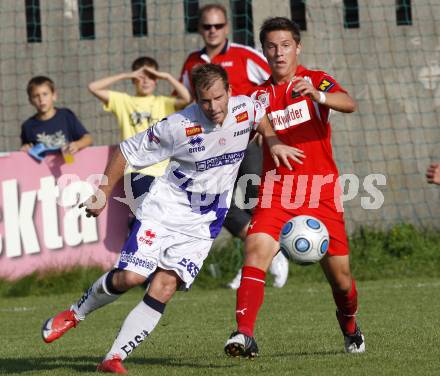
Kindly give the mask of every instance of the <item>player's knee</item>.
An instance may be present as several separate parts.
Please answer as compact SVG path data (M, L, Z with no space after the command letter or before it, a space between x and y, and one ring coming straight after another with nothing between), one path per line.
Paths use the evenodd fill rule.
M177 288L176 283L165 283L162 287L161 291L161 295L162 301L166 302L170 300L174 294Z
M113 279L114 283L114 287L120 291L126 291L132 288L140 285L144 282L146 278L143 276L139 275L139 274L128 271L121 271L115 275L115 278Z
M349 293L351 289L352 283L352 279L350 274L342 273L341 272L334 280L332 284L332 287L333 291L339 294L343 294L344 295Z
M245 265L257 267L264 270L268 268L274 255L274 253L271 248L263 243L259 242L257 238L251 239L247 238L245 246Z
M148 294L152 297L164 303L168 302L172 297L176 291L181 281L179 277L173 272L167 271L162 271L156 274L152 282L148 291Z

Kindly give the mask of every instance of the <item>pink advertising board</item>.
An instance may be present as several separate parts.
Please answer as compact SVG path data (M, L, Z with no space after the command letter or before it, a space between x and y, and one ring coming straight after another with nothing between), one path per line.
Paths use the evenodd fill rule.
M12 280L29 274L35 271L41 271L49 269L65 269L76 265L89 266L96 265L107 268L112 266L126 237L129 209L126 205L112 198L105 209L98 218L87 218L83 209L78 209L78 203L90 196L100 179L114 147L89 147L75 155L73 164L66 164L60 154L49 155L40 163L34 160L24 152L4 153L0 155L0 278ZM124 197L122 183L115 189L114 196Z

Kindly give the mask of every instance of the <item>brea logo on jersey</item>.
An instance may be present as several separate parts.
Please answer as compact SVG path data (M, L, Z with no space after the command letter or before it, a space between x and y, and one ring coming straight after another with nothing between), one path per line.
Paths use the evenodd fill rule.
M188 137L193 136L199 134L203 132L202 127L199 125L195 125L197 126L190 127L185 129L186 135Z
M248 118L248 112L246 111L241 113L237 115L235 115L235 116L237 123L238 123L248 120L249 116Z
M307 105L307 101L304 100L299 102L292 104L288 106L283 110L273 111L268 114L269 118L272 122L275 130L283 130L293 126L295 126L305 122L311 119L310 113Z

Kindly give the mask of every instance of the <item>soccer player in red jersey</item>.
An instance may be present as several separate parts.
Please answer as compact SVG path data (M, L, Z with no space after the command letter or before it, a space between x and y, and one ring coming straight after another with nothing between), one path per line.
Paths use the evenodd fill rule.
M357 302L356 286L350 270L349 251L342 210L339 200L340 190L337 183L338 171L332 153L329 118L330 110L348 113L356 111L356 103L342 87L327 72L310 70L298 64L298 56L301 52L300 29L295 23L286 18L278 17L265 20L260 31L260 40L273 75L251 95L262 102L278 136L284 143L302 149L306 157L303 164L295 163L292 171L282 167L276 168L271 160L269 150L264 146L263 178L259 194L259 202L254 212L245 245L245 259L240 287L237 292L236 315L237 331L232 333L225 345L227 355L253 358L259 353L254 337L254 327L258 312L263 303L266 272L274 255L279 251L279 234L286 221L296 215L308 215L318 218L326 225L330 235L330 246L327 254L320 263L332 290L337 309L336 313L344 338L346 352L357 353L365 351L364 338L356 322Z

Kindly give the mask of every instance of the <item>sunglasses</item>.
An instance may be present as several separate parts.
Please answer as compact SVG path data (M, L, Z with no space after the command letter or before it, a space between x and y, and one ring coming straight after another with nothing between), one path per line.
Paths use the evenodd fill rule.
M225 23L221 23L219 24L203 24L202 26L203 30L208 31L213 27L217 30L219 30L225 27L226 24Z

